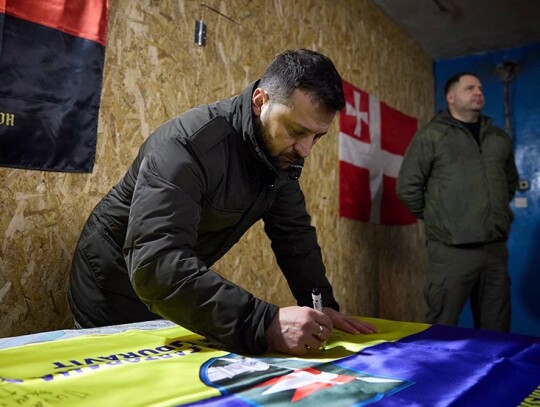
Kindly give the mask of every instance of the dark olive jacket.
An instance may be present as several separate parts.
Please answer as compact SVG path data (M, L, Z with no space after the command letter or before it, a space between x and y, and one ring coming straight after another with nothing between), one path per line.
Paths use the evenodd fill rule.
M281 171L271 164L258 144L253 128L251 95L257 83L253 83L239 96L190 110L164 124L147 139L126 175L97 205L84 228L76 251L71 274L70 303L76 318L88 325L104 325L130 322L162 317L184 326L233 351L259 353L267 349L265 331L279 308L255 297L243 288L212 271L210 267L230 249L253 224L262 219L278 263L299 305L311 306L310 290L314 287L322 288L325 305L339 309L327 279L315 231L305 207L304 197L296 175Z
M423 128L414 137L405 155L398 178L397 187L398 197L413 214L424 220L427 239L453 245L502 241L507 239L513 217L509 204L514 195L518 180L511 140L505 132L493 125L488 117L480 116L481 124L478 144L470 131L446 111L439 113Z

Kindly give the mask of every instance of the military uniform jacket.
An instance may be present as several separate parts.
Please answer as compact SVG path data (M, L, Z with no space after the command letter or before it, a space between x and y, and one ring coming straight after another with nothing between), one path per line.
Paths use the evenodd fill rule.
M415 135L405 155L398 178L397 187L398 197L413 214L424 220L427 239L438 241L451 245L482 243L507 240L513 216L509 204L514 195L518 180L511 141L506 133L493 125L488 117L480 116L481 124L478 144L468 129L446 111L439 113L422 129Z
M100 287L78 287L86 289L138 298L154 313L181 325L233 350L256 353L267 350L265 330L278 310L276 306L256 298L247 291L211 270L212 264L224 255L254 223L262 219L278 263L299 305L311 306L310 290L314 287L322 288L324 305L339 309L327 279L315 231L305 207L304 197L296 177L279 170L271 164L257 142L252 122L251 97L257 83L253 83L239 96L190 110L164 124L147 139L126 175L95 208L83 230L79 244L91 266L87 271L77 267L72 272L72 284L79 284L84 278L73 278L73 273L90 273ZM114 322L115 309L94 311L108 316L106 323Z

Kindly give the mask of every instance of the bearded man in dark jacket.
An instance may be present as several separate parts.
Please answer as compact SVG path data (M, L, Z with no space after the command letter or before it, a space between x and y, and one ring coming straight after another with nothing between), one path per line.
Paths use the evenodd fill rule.
M353 334L375 332L375 327L340 313L325 271L315 231L305 207L304 197L298 181L304 161L319 138L326 134L336 114L345 104L340 77L331 60L317 52L302 49L278 54L261 79L251 84L238 96L195 108L165 123L148 137L125 176L98 204L90 215L79 239L73 261L70 280L69 302L77 324L84 328L165 318L202 335L228 350L256 354L268 350L301 355L329 338L334 327ZM262 219L278 263L299 305L281 308L262 300L212 270L211 266L229 250L253 224ZM322 312L312 309L311 289L315 287L320 289L325 307Z
M507 264L508 256L506 244L513 216L509 204L514 195L518 181L511 140L506 133L492 124L491 119L481 114L484 103L481 81L472 73L463 72L448 79L445 88L448 110L439 113L415 135L405 155L398 178L397 187L398 196L411 213L424 220L428 254L428 281L424 290L428 307L427 322L457 326L460 313L469 298L476 328L510 331L510 281Z

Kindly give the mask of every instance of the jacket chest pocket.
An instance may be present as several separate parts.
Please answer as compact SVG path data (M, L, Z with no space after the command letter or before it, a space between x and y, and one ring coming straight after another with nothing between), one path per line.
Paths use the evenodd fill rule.
M231 209L217 208L208 203L206 203L203 209L199 226L199 233L204 232L219 231L235 225L240 221L247 210L247 208L243 209Z

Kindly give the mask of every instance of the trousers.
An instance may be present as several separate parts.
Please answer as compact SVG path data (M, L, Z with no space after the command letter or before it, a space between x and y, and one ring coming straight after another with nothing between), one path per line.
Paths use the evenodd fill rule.
M428 307L426 322L453 326L457 326L460 314L467 300L470 300L475 328L509 332L511 316L510 285L510 277L508 271L508 253L505 241L481 244L454 246L435 241L427 241L428 261L428 279L424 292L425 297Z

